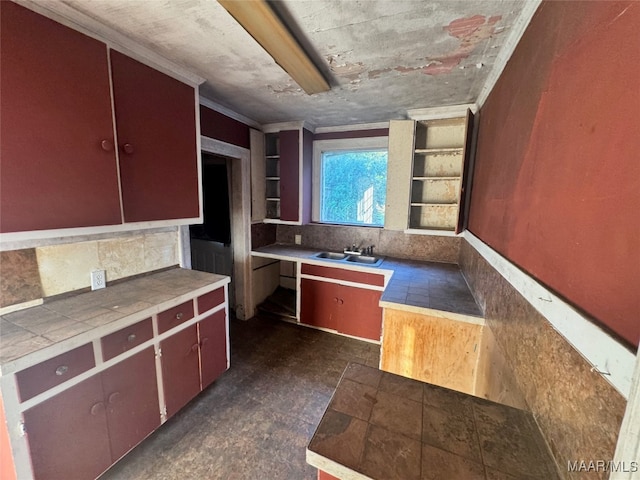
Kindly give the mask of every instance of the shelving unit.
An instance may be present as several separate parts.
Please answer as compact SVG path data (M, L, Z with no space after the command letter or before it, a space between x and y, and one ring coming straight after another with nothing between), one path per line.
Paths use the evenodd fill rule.
M458 218L463 171L467 121L465 117L452 119L417 121L415 125L412 178L409 208L409 229L421 229L455 231L458 222Z
M265 142L266 174L265 178L266 186L266 218L273 219L280 219L280 145L278 133L270 133L265 135Z

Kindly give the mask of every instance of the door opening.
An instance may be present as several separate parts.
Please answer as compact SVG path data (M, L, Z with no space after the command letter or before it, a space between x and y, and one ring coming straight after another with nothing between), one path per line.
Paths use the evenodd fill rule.
M235 304L233 269L233 264L230 187L231 183L231 170L228 158L210 153L202 152L203 225L190 225L191 264L193 269L201 271L230 276L232 280L229 286L229 304L232 308Z

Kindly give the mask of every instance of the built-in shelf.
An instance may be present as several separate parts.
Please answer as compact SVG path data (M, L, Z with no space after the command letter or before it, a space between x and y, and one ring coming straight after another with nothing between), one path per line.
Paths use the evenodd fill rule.
M450 147L448 148L416 148L414 152L416 154L422 155L423 154L436 154L455 153L462 152L463 148L461 147Z
M411 178L414 180L421 181L432 180L436 181L441 180L458 180L461 178L458 176L415 176Z
M267 205L266 214L266 218L271 219L279 219L280 215L280 141L278 133L265 134L265 155L266 167L265 171L266 175L265 179L266 183L266 199Z
M455 119L419 121L415 123L411 194L410 199L409 228L420 230L454 231L457 225L464 157L464 150L466 135L466 118Z

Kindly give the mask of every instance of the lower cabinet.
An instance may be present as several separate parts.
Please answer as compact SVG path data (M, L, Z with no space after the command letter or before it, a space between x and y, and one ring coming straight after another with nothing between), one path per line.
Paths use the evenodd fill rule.
M335 330L340 333L362 338L379 341L381 336L382 316L382 309L379 305L381 291L342 285L336 283L302 278L301 283L301 323Z
M223 373L227 367L226 334L226 324L225 311L221 310L195 324L183 330L161 342L163 386L167 413L167 417L172 416Z
M35 479L95 478L160 425L154 349L151 347L27 410L23 414Z

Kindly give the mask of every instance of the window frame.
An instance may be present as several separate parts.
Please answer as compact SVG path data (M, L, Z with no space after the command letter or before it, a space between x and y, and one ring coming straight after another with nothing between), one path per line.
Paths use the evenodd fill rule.
M312 222L326 225L333 225L354 226L368 228L383 228L383 226L375 225L365 225L357 223L345 223L325 222L320 220L320 201L322 156L323 152L342 151L369 150L386 150L388 155L389 146L388 136L380 136L376 137L350 138L319 140L313 142L313 151L312 166L313 170L312 195ZM387 175L388 177L389 161L387 158Z

